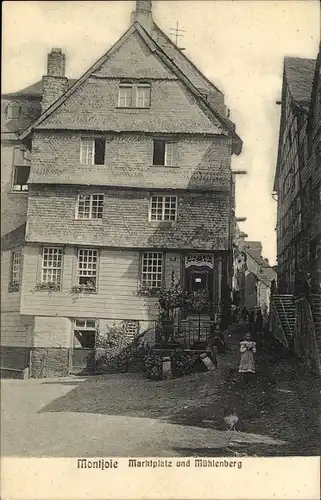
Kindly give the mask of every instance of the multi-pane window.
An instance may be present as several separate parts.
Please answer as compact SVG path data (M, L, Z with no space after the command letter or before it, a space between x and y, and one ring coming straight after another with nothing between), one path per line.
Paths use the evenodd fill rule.
M89 288L93 290L97 290L97 276L98 254L98 250L94 249L78 249L78 268L77 277L78 285L85 285Z
M142 263L141 282L142 286L154 288L158 288L162 285L163 277L163 254L156 252L145 252L142 256Z
M133 89L131 84L120 84L119 86L118 101L118 107L132 107L132 95Z
M105 161L105 150L106 140L103 138L85 138L81 140L80 155L80 160L81 164L90 165L103 165Z
M15 166L14 169L13 190L14 191L28 191L28 184L27 184L29 176L30 171L30 167L28 166L24 166L20 165L22 166Z
M8 287L9 292L12 292L19 291L19 286L21 271L21 251L13 251L11 255L11 269L10 276L9 289Z
M54 283L59 286L61 285L62 269L63 249L58 247L43 247L42 272L42 283Z
M77 205L76 216L79 219L101 219L103 215L104 195L100 194L94 194L90 195L78 195Z
M140 83L134 84L129 82L119 83L118 98L118 107L125 108L150 108L150 103L151 89L149 83Z
M11 277L11 281L14 283L18 283L20 279L21 261L21 251L14 251L16 252L12 252L12 260Z
M177 142L171 141L157 140L153 140L153 165L176 166L178 165L178 146Z
M150 221L176 221L177 217L177 196L152 196L150 200L150 206L149 217Z

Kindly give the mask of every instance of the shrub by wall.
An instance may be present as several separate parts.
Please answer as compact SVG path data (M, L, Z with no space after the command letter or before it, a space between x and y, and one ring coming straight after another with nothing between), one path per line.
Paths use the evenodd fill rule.
M153 349L144 357L145 371L147 377L154 380L158 380L162 379L162 363L164 357L170 357L171 360L172 372L173 377L180 377L195 372L206 371L206 368L200 358L201 351L186 350L178 349L174 350L158 349Z

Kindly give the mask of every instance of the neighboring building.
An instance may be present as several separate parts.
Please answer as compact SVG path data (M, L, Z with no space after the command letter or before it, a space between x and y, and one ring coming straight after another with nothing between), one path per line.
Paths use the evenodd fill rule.
M280 132L277 165L274 186L274 191L277 195L277 233L278 289L280 293L295 294L296 272L302 267L306 273L310 271L311 266L316 266L312 262L320 247L320 153L317 153L320 141L320 93L317 89L320 76L320 62L316 65L314 60L286 57L284 63L284 71L282 92ZM312 94L313 81L315 82Z
M1 292L1 347L2 366L17 368L24 368L28 362L33 328L33 318L20 313L23 250L25 243L25 230L27 214L28 188L28 181L30 170L30 142L20 140L18 136L40 116L43 88L43 82L40 81L18 92L1 95L1 235L2 269ZM67 86L71 86L74 81L69 81Z
M246 241L242 232L237 228L234 240L234 259L233 290L235 301L240 308L246 307L249 310L270 308L270 299L272 282L276 280L276 272L269 264L268 259L262 257L262 246L261 242L253 241Z
M284 332L285 343L295 351L315 373L321 374L321 200L321 87L320 68L321 50L316 60L293 58L285 58L281 108L281 118L278 157L274 186L274 190L277 195L277 257L278 291L273 300L275 331Z
M60 49L54 49L48 57L48 70L42 81L42 92L36 99L37 111L23 127L17 128L14 140L26 150L26 160L31 156L30 175L19 178L20 194L11 195L12 164L9 155L4 166L8 181L5 189L9 196L24 197L20 217L13 228L9 223L4 240L3 283L6 308L15 301L16 307L4 325L4 352L10 355L16 343L16 321L25 320L19 343L29 353L32 376L64 374L85 367L88 350L94 348L97 331L102 331L115 321L124 321L129 333L145 330L155 317L156 297L140 297L139 290L169 283L173 274L187 290L207 289L219 313L223 290L230 281L231 257L231 220L234 206L231 155L241 153L242 143L227 115L223 94L209 82L153 22L150 1L137 1L130 28L113 47L78 80L70 85L65 76L65 57ZM22 226L27 220L24 243L22 230L18 248L7 233ZM4 210L9 216L14 207L4 205ZM26 219L26 197L28 202Z

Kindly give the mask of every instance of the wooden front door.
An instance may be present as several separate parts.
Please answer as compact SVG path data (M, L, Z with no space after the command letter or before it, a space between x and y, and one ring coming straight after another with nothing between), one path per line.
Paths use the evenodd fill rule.
M191 293L204 290L208 292L209 300L212 301L213 291L213 270L205 266L201 268L192 266L186 269L186 286L187 290Z
M71 373L92 373L95 369L95 355L96 333L97 333L94 320L76 320L75 323L73 333L73 341L71 361Z

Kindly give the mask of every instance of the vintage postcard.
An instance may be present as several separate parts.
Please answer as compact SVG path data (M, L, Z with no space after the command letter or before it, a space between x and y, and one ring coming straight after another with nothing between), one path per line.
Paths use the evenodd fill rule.
M1 115L1 407L1 499L6 500L106 499L311 500L320 499L321 293L321 98L320 3L316 0L191 1L159 0L113 1L24 1L3 3L3 32Z

